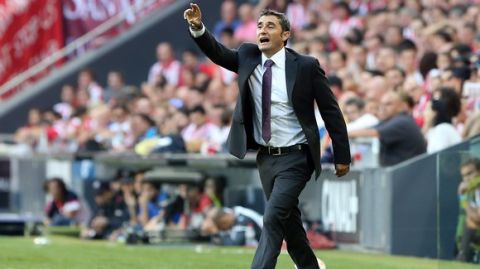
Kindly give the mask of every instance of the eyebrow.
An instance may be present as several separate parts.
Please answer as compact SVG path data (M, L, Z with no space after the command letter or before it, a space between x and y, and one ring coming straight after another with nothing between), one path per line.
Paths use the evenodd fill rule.
M275 27L275 23L270 21L269 21L264 24L270 25L274 25ZM258 22L257 25L258 26L263 24L263 22Z

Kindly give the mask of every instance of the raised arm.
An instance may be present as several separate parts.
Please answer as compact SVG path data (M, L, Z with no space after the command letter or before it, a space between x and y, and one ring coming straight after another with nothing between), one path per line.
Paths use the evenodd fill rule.
M238 52L227 48L217 41L205 27L202 22L202 18L201 11L198 5L191 3L189 9L185 10L184 17L187 21L189 25L191 34L194 40L200 48L206 55L209 58L215 63L233 72L238 72L238 67L239 63L238 56Z

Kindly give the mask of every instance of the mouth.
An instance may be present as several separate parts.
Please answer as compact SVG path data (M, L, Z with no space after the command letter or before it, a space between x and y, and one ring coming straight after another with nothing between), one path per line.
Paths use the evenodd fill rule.
M262 37L259 39L259 43L261 44L265 44L269 42L271 40L267 37Z

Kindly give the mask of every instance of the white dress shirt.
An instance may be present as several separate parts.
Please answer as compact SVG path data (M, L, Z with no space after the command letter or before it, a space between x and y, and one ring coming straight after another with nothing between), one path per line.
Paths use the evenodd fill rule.
M288 97L287 91L285 67L285 48L283 48L270 58L274 63L272 67L271 111L271 138L268 144L262 139L262 78L265 71L264 62L269 59L262 53L262 61L255 69L248 81L254 102L255 111L254 116L254 138L258 144L279 147L291 146L297 144L306 143L306 139L297 117L294 112L292 104Z
M283 48L270 58L275 63L272 67L271 111L271 139L267 144L262 137L262 79L265 69L262 64L268 59L263 53L261 63L255 69L248 81L254 103L255 111L253 118L254 124L254 138L257 143L264 146L283 147L306 143L307 141L297 117L294 112L292 104L288 97L286 82L286 72L285 68L286 58L286 53L285 48ZM205 33L204 25L201 30L195 31L190 28L193 37L199 37Z

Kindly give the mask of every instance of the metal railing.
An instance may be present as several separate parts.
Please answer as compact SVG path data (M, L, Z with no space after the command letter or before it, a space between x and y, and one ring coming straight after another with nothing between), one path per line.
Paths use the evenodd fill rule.
M77 49L86 45L91 41L124 22L132 20L132 17L137 17L139 13L144 11L148 8L153 6L158 0L144 0L140 4L136 3L131 5L95 28L91 31L78 38L66 46L47 57L38 63L19 74L8 80L7 82L0 86L0 97L6 94L11 90L22 85L25 82L53 66L59 61L71 54Z

